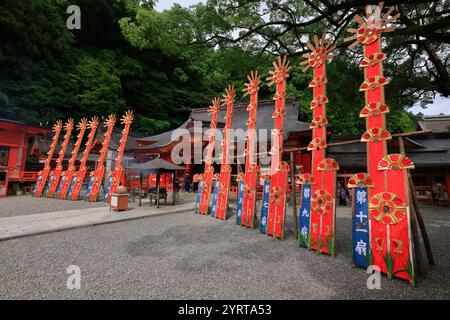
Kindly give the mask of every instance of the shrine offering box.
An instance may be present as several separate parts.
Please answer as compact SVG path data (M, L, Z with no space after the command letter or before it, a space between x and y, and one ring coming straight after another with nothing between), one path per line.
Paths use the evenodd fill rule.
M114 193L111 195L110 210L115 211L124 211L128 210L128 194L122 194Z

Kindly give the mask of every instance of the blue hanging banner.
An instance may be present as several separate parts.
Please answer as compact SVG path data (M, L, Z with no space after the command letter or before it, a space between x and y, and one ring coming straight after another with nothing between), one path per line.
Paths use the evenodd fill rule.
M90 180L86 194L84 198L85 201L87 201L89 197L92 187L94 180L94 175L92 175L90 179Z
M238 190L237 209L237 217L236 224L241 225L241 221L243 208L243 203L244 189L244 185L245 181L244 180L240 180L242 181L239 181Z
M367 268L371 259L369 227L368 210L368 187L356 187L354 190L354 198L352 222L352 231L353 253L353 261L356 266Z
M270 190L270 182L271 181L268 180L264 181L263 192L263 197L261 207L261 221L260 230L263 234L267 233L267 228L268 210L269 206Z
M61 190L66 178L64 174L61 178L60 182L55 193L54 198L58 198Z
M47 197L47 195L49 191L53 181L54 177L52 176L51 176L44 192L44 197Z
M108 197L112 181L113 178L112 175L111 175L108 180L103 201L106 202L108 201Z
M73 189L77 180L77 175L75 174L74 173L73 177L68 193L66 197L66 199L70 199L73 191Z
M216 214L217 204L219 189L219 178L217 178L214 184L214 192L212 205L211 210L211 216L214 217L215 217Z
M38 186L39 186L41 179L42 181L42 177L43 176L39 175L36 183L33 189L32 194L34 196L36 192Z
M312 189L310 184L303 184L301 194L301 205L299 211L299 219L298 245L305 248L309 248L310 230L310 225L311 203L311 191Z
M198 193L195 205L195 213L198 214L198 210L199 208L200 202L202 191L203 180L200 180L199 183L198 189Z

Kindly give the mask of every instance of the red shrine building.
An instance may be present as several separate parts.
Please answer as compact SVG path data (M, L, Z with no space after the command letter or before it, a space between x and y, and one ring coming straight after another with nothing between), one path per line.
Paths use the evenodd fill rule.
M450 115L425 117L418 123L417 130L428 131L421 135L405 138L405 148L407 155L415 164L415 169L411 171L418 200L422 203L449 203L450 195ZM37 178L37 174L45 161L52 137L51 129L36 127L12 120L0 119L0 197L10 194L18 194L31 188ZM178 128L170 131L147 137L140 137L130 133L126 146L123 163L124 167L159 157L172 163L171 154L180 139L171 139L176 129L185 129L191 134L192 151L196 139L194 127L199 125L203 132L209 129L211 117L208 113L208 108L198 108L192 110L187 120ZM311 140L312 133L308 123L298 120L299 105L292 99L286 99L286 108L284 135L284 147L283 160L290 163L292 157L295 164L295 174L311 172L311 153L298 148L305 148ZM365 172L366 152L364 143L358 143L332 146L333 144L352 140L358 140L361 136L340 136L332 133L332 129L327 129L327 156L336 159L340 166L337 180L345 185L349 176L357 172ZM267 129L267 137L262 136L262 145L267 145L267 149L258 152L270 151L271 133L273 123L272 115L275 108L274 100L258 102L256 129ZM233 111L232 129L246 130L248 117L247 104L235 104ZM116 127L111 137L105 166L109 172L115 167L115 158L121 135L121 129ZM95 170L103 138L103 128L99 127L87 163L90 170ZM191 164L186 164L189 174L203 173L204 163L194 164L194 152L191 152ZM219 111L217 130L224 128L225 105ZM398 140L394 139L388 142L389 153L399 152ZM73 148L73 142L69 142L63 164L65 169ZM161 175L161 186L172 186L171 175L165 176ZM232 165L234 175L243 170L245 165ZM185 172L178 172L178 181L183 184ZM57 146L52 164L53 169L61 142ZM207 135L203 135L202 151L207 144ZM155 177L151 177L148 184L156 184ZM214 170L219 171L219 164ZM77 159L81 158L81 150Z
M29 169L27 162L27 157L35 137L51 132L51 129L31 126L17 121L4 119L0 119L0 197L7 196L9 190L21 185L31 186L37 179L38 170Z
M418 130L433 130L420 135L405 138L405 150L409 158L414 162L416 169L411 171L416 188L417 198L422 203L449 203L450 195L450 116L436 116L432 117L426 117L418 123ZM296 174L311 172L311 152L296 149L307 147L312 138L312 132L307 122L298 121L299 106L294 99L286 99L286 111L284 133L284 147L283 160L290 163L291 149L294 158ZM327 147L327 156L336 159L340 167L337 180L347 186L347 180L353 173L366 171L366 149L364 143L358 143L335 146L331 144L354 140L359 140L361 136L341 136L332 133L332 129L327 129L327 143L331 146ZM156 135L136 139L137 146L131 150L137 160L143 162L158 156L170 162L173 148L178 144L179 140L172 141L172 135L176 129ZM274 100L258 102L256 129L265 129L269 130L268 152L270 147L270 130L273 126L272 114L275 108ZM193 127L196 121L201 121L203 131L209 129L211 117L208 113L208 108L191 109L190 117L177 129L187 129L191 134L191 140L193 144L195 140ZM233 109L233 129L247 129L246 122L248 118L247 104L236 104ZM203 164L194 164L186 164L189 174L203 173ZM217 126L218 130L224 127L224 119L226 107L222 105L218 116L219 122ZM398 153L399 149L398 141L394 139L388 142L389 152ZM236 174L245 167L234 164L232 174ZM203 140L203 148L208 144L206 135ZM180 173L180 181L182 184L185 173ZM219 172L218 164L214 171Z
M145 161L149 160L153 157L160 157L171 162L171 154L174 147L179 143L179 139L172 141L172 135L176 129L185 129L191 131L191 140L192 144L196 142L193 128L197 121L201 122L203 132L209 128L211 117L208 113L208 108L198 108L191 110L190 116L179 128L153 136L137 139L138 147L132 150L138 160ZM286 110L284 132L284 149L297 148L308 145L311 139L311 130L308 123L297 120L299 110L297 102L292 99L286 99ZM274 121L272 117L275 107L275 103L272 99L268 101L262 101L258 102L256 127L257 133L261 129L267 129L267 135L259 138L258 142L264 145L267 141L268 150L258 150L258 152L266 151L270 151L271 131ZM243 104L235 104L233 110L232 129L241 129L246 130L247 126L246 123L248 119L247 103ZM297 168L306 171L310 171L310 156L309 152L301 152L299 151L295 153L295 164ZM194 164L194 152L191 152L192 157L191 164L187 164L188 171L191 176L197 173L203 173L203 163L199 164ZM216 129L221 131L224 126L224 119L226 110L226 106L221 106L218 116L219 121ZM207 144L208 137L204 134L202 143L204 148ZM235 173L239 170L237 165L233 165L233 172ZM289 154L283 154L287 161L289 161Z

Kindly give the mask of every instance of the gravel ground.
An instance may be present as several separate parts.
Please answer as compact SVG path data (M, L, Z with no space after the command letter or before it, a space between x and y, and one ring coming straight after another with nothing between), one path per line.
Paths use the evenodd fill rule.
M81 201L75 201L61 200L49 198L35 198L28 195L23 196L13 196L4 198L0 198L0 217L7 217L31 214L51 212L67 210L80 209L105 206L107 205L102 202L94 202L96 203Z
M200 216L189 213L154 217L140 220L80 229L0 242L0 298L7 299L340 299L435 299L450 298L450 253L448 249L450 238L450 208L424 207L424 215L438 265L428 268L427 277L421 280L415 289L402 280L389 280L383 276L380 290L367 290L366 285L367 275L364 270L351 268L351 222L348 208L338 208L337 229L337 254L335 258L321 256L297 247L289 229L285 241L273 239L254 230L248 230L235 225L235 216L223 223L208 216ZM78 265L81 269L81 290L68 290L66 268L70 265ZM288 228L291 219L287 216Z

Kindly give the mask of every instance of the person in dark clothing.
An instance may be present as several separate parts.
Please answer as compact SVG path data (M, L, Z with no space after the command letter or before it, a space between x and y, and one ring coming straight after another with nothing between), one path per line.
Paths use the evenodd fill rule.
M339 205L346 206L347 204L347 197L349 194L346 188L341 184L340 184L338 188L339 204Z
M194 194L195 193L199 192L198 191L199 182L198 179L196 181L195 178L192 184Z
M191 184L190 177L189 173L186 173L185 178L185 192L190 192Z

